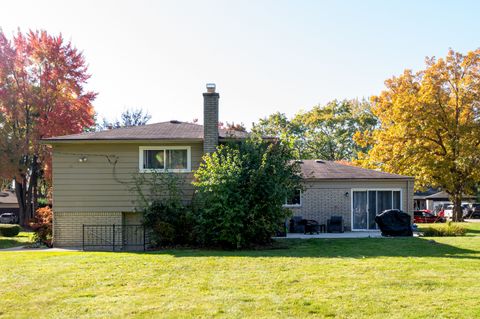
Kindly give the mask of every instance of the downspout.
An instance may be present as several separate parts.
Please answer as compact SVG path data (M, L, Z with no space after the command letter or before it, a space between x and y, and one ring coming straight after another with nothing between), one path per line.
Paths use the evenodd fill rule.
M407 188L406 192L407 208L407 213L411 213L409 211L410 206L409 208L409 191L410 187L409 189L410 180L407 179Z

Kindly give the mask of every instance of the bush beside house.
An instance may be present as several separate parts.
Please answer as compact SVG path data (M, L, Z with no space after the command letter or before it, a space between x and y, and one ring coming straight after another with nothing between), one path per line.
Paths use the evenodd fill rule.
M35 233L34 238L36 242L40 242L50 247L52 246L52 229L53 215L52 210L49 206L45 206L36 210L35 217L33 221L29 225Z
M271 237L290 213L284 206L285 200L295 189L300 188L299 168L295 162L290 161L291 155L289 149L277 142L273 143L261 140L250 139L240 143L234 143L219 146L215 153L204 156L204 161L196 172L194 184L196 188L197 202L199 207L195 214L197 231L200 243L204 245L211 245L237 249L257 245L263 245L271 242Z
M196 245L236 249L271 243L271 238L291 212L283 207L286 198L296 189L300 188L299 168L297 163L290 161L289 149L279 143L266 142L261 140L249 139L249 140L219 146L216 152L204 156L203 162L195 173L195 194L191 205L186 205L182 200L182 179L175 174L153 173L148 177L141 175L136 176L134 190L138 196L137 209L143 213L143 221L149 232L150 242L153 247L176 245Z

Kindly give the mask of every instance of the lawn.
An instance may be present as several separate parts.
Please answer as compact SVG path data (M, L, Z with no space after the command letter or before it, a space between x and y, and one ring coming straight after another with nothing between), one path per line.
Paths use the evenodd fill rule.
M326 317L350 318L472 318L480 316L480 237L439 238L378 238L315 240L279 240L280 249L235 252L200 250L174 250L151 253L39 252L0 252L0 318L88 318L150 317L173 318L293 318Z
M12 237L4 237L0 235L0 249L10 248L13 247L25 245L32 243L32 241L33 233L29 232L20 232L18 236Z
M456 225L460 225L466 228L466 236L480 236L480 222L468 222L463 223L455 223ZM431 224L417 224L419 228L419 232L428 227L434 227L432 228L440 227L446 223L433 223Z

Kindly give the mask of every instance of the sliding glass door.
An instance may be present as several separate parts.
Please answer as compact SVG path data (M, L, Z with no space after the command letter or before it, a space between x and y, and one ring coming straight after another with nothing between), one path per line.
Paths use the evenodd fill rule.
M353 209L352 214L353 216L352 221L353 229L367 229L368 222L367 221L367 208L368 204L367 195L367 191L354 191L353 194Z
M390 209L401 209L401 190L381 190L369 189L363 190L352 190L352 230L370 230L377 229L377 226L375 222L375 216L381 213L382 211Z

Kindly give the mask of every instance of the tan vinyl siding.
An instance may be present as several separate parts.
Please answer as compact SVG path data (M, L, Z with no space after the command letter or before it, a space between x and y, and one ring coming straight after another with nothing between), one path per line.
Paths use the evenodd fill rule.
M165 145L180 146L191 146L192 171L198 168L203 150L202 143L159 143L122 143L108 144L102 143L94 144L90 143L55 145L53 153L53 207L56 212L125 212L134 211L134 203L135 193L129 189L133 186L131 177L139 171L139 146L161 146ZM193 189L191 182L193 178L193 173L175 173L185 178L184 189L184 198L187 202L192 197ZM113 155L118 159L116 166L109 162L106 156ZM87 158L87 162L81 163L77 160L84 154Z

